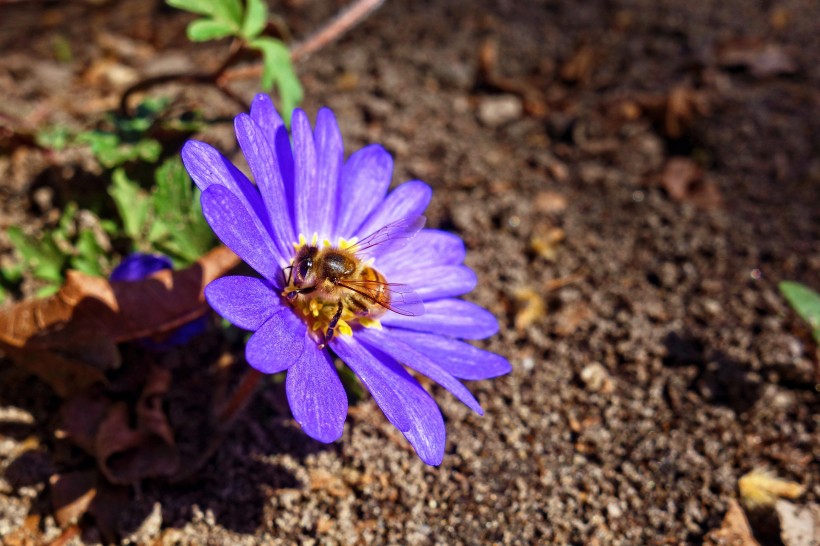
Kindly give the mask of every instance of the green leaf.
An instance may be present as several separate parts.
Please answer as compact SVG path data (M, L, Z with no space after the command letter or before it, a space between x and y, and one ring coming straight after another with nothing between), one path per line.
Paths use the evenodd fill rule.
M112 184L107 191L114 201L122 222L125 234L134 241L141 241L141 236L149 215L151 202L148 196L139 186L136 182L129 180L123 168L117 168L112 175Z
M791 281L784 281L779 283L779 289L790 305L810 326L815 340L820 344L820 294L803 284Z
M45 286L44 286L37 290L35 294L36 296L41 298L50 296L54 294L59 291L60 285L58 284L50 284Z
M70 138L70 130L66 127L57 126L40 129L35 134L35 140L38 145L57 151L65 149L68 146Z
M213 0L166 0L166 3L170 6L179 9L202 15L212 15L214 11L214 4Z
M5 283L13 285L18 284L22 280L23 272L23 268L21 264L14 264L0 268L0 277Z
M56 244L51 236L47 236L38 241L25 235L17 225L8 228L7 233L11 243L16 248L36 277L47 281L62 282L62 271L67 257Z
M103 276L102 258L105 254L104 249L100 246L91 230L84 230L79 233L75 246L77 253L71 260L71 267L77 270L90 275Z
M246 3L245 15L241 30L242 37L249 41L257 37L266 27L268 15L268 7L264 0L247 0Z
M282 41L267 37L262 37L251 41L249 46L262 52L263 60L262 89L269 92L275 85L281 101L280 106L286 120L289 123L293 109L300 103L303 97L303 89L295 72L289 50Z
M180 160L172 157L156 170L156 188L152 196L152 201L157 216L148 237L161 251L175 259L175 265L184 266L190 264L215 245L213 233L202 215L198 190L194 190L192 182Z
M239 28L238 25L229 22L213 19L199 19L190 23L186 30L187 36L191 41L198 42L219 39L235 34Z
M213 4L213 19L231 23L232 23L237 30L242 26L243 10L240 0L212 0Z

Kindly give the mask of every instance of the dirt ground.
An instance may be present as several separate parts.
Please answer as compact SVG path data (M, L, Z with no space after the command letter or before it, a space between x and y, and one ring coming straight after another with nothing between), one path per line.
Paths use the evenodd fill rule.
M425 466L367 396L352 409L342 440L328 446L309 440L291 420L281 384L267 383L204 469L185 484L144 481L120 521L125 544L698 544L720 525L741 476L760 467L807 487L797 505L820 502L820 366L810 331L777 292L777 282L790 278L820 289L820 8L814 0L680 2L675 0L391 1L351 32L296 66L307 91L303 106L312 117L322 104L335 109L348 151L379 141L395 155L395 183L418 177L435 188L428 223L463 236L480 285L468 298L490 309L501 322L501 333L479 345L507 356L514 367L510 376L469 384L487 413L479 418L442 389L430 386L447 419L447 452L440 468ZM33 128L59 123L78 128L97 122L128 84L150 75L219 64L226 44L190 44L183 38L188 16L148 1L0 4L0 115L6 126ZM51 515L48 476L67 461L55 437L57 399L46 386L0 359L0 536L9 537L37 515L35 526L50 540L60 534ZM9 138L0 154L0 225L46 226L61 205L79 192L99 189L100 179L69 155L56 164L48 154ZM228 343L207 336L181 356L175 372L189 388L172 418L182 432L180 442L199 446L197 363L210 362ZM337 11L343 2L293 0L270 3L297 39L308 34ZM240 109L209 87L169 85L151 91L180 97L227 120ZM782 543L770 517L750 514L751 525L762 544ZM221 123L201 137L236 155L230 123ZM233 87L247 101L257 89L252 79ZM9 260L9 240L0 232L0 252ZM58 46L72 53L57 61Z

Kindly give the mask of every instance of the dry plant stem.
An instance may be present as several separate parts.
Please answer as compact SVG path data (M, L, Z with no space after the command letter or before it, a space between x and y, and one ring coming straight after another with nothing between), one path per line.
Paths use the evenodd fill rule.
M216 428L208 444L198 457L186 464L184 468L169 480L173 483L178 483L186 481L204 465L222 443L230 427L251 401L260 380L265 375L254 369L250 369L242 378L230 399L223 404L216 412L215 421Z
M230 399L219 409L216 420L219 429L226 429L237 418L250 402L260 380L265 375L254 369L250 369L242 378Z
M231 91L226 85L232 80L258 77L262 74L263 66L259 64L231 69L228 69L245 49L241 40L234 40L231 47L231 52L223 63L216 70L206 73L172 73L149 78L136 83L124 91L120 101L120 111L124 116L129 116L128 100L135 93L155 86L174 81L214 85L226 96L247 110L248 106L243 99ZM357 0L325 25L305 40L294 45L291 49L291 59L296 61L306 57L329 44L358 24L383 4L385 0Z
M120 100L120 112L125 116L129 116L128 100L133 94L155 86L174 81L202 84L213 84L228 97L247 109L247 104L226 87L221 81L223 75L230 65L236 61L244 49L243 44L240 40L235 39L231 44L230 52L221 65L215 71L204 73L189 73L185 72L165 74L139 81L125 90Z

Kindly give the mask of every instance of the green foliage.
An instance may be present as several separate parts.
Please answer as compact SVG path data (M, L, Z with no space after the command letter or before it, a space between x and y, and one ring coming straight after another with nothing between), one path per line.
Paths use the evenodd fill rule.
M136 182L130 179L121 167L114 171L109 193L114 201L121 220L124 234L133 241L135 249L146 252L158 251L170 256L178 267L189 265L214 246L215 240L212 232L201 212L198 190L194 189L191 181L179 158L171 158L163 163L155 172L155 186L153 192L149 194Z
M156 172L156 187L152 195L152 201L155 217L149 239L164 253L170 256L180 265L188 265L196 260L215 245L215 238L201 211L200 192L193 184L179 159L173 158L165 162Z
M803 319L807 321L812 330L813 336L816 341L820 344L820 294L803 284L791 281L783 281L778 284L779 289L790 305Z
M266 28L269 12L265 0L246 0L244 6L237 0L167 0L168 5L204 16L191 22L187 28L187 36L193 41L205 41L229 37L233 37L242 41L244 45L260 52L263 62L262 87L267 93L276 89L281 101L281 109L288 124L293 110L303 98L303 90L291 60L290 52L283 41L261 35Z
M39 296L49 295L57 291L63 282L66 269L71 268L93 275L102 275L108 262L105 251L92 230L87 228L79 228L76 221L78 210L76 204L70 202L63 212L55 229L45 230L41 237L27 236L18 226L12 226L8 230L9 239L21 258L21 262L13 266L0 268L0 284L7 287L16 285L22 280L24 271L30 271L34 277L47 283L37 292Z
M295 72L291 59L290 52L282 41L267 37L261 37L250 42L249 46L262 52L263 62L262 87L268 93L275 87L281 99L281 108L288 124L293 110L303 99L303 89Z

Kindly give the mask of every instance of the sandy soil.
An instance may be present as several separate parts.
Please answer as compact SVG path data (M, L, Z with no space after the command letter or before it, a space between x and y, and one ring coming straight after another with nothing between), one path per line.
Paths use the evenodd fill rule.
M468 298L489 308L501 321L501 334L479 345L508 356L515 370L508 377L470 384L487 413L479 418L437 386L430 386L447 419L448 448L440 468L425 467L367 396L353 407L342 439L329 447L310 441L291 420L281 386L270 381L203 470L183 485L148 480L132 490L133 501L119 519L125 542L145 544L697 544L721 522L741 476L759 466L808 487L798 504L818 502L820 496L819 361L808 328L786 305L775 285L790 278L820 289L820 115L820 10L814 2L604 0L508 2L425 2L390 2L358 28L298 66L308 94L303 105L312 116L321 104L335 109L349 151L374 141L384 144L396 157L395 183L418 177L435 188L429 223L462 235L481 283ZM57 123L79 127L98 119L130 81L147 75L217 63L225 44L195 45L184 42L185 15L143 1L73 4L32 3L0 5L0 113L33 127ZM44 541L59 535L51 515L48 477L72 465L88 464L54 439L58 401L46 386L0 359L0 536L9 537L28 523ZM86 171L80 157L56 166L39 150L13 143L0 152L0 225L47 226L55 209L79 193L100 190L100 175ZM186 351L165 358L182 388L169 411L183 450L203 444L201 372L226 351L241 359L241 343L208 337ZM304 36L337 10L337 3L307 0L271 4L297 36ZM165 86L155 92L179 95L218 116L231 116L238 108L209 88ZM203 137L235 153L229 124L220 124ZM767 517L749 518L760 541L781 542ZM70 44L71 60L54 60L57 40ZM255 93L252 81L235 87L247 99ZM0 252L9 255L9 241L0 233ZM84 536L90 544L98 537L92 527ZM54 202L39 203L43 187Z

